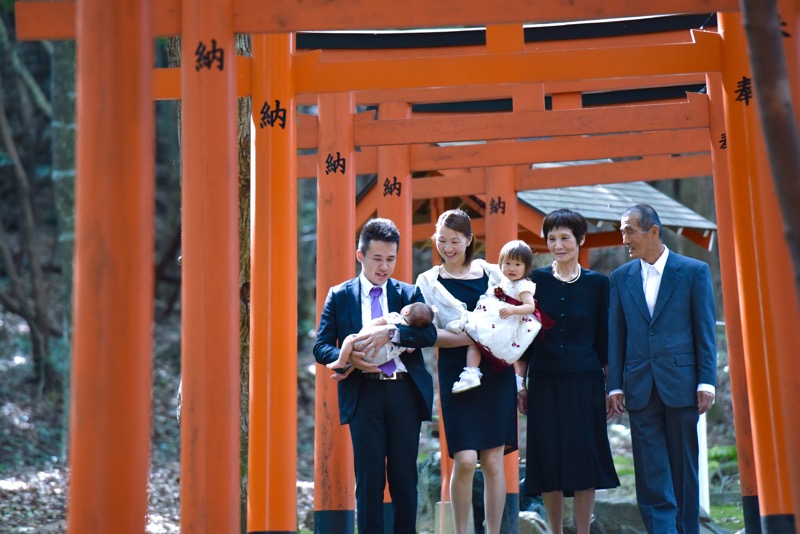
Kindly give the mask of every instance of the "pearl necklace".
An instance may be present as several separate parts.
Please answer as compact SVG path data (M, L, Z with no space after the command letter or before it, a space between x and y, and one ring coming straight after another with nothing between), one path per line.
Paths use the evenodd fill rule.
M469 276L471 272L471 264L470 267L466 273L461 276L458 276L454 275L448 271L444 265L445 264L441 264L440 269L444 270L447 274L449 276L453 279L462 280Z
M552 265L552 272L554 277L560 281L567 283L574 283L580 278L582 271L579 263L578 265L578 270L577 274L574 278L570 279L566 279L561 276L557 271L557 263L555 260Z

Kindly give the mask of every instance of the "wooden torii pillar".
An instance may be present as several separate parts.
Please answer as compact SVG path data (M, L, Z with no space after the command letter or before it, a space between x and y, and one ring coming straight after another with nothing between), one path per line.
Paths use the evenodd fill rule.
M252 122L251 179L251 253L250 390L248 468L248 507L247 530L252 533L293 532L297 529L297 502L296 479L297 451L297 247L296 114L293 67L294 34L289 34L252 35L252 71L251 82Z
M182 278L181 365L183 377L183 398L181 444L181 527L187 531L234 532L239 528L239 331L238 149L236 145L236 71L232 0L184 0L181 5L182 202Z
M354 99L351 93L319 94L318 101L319 127L318 131L317 176L318 197L317 209L318 219L317 242L317 318L321 313L329 288L354 276L355 254L353 239L357 231L356 224L355 151L353 132ZM352 446L347 428L339 424L337 392L334 381L328 379L330 370L318 364L315 388L315 425L314 470L315 474L314 523L316 532L352 533L355 528L355 482L352 453ZM331 161L343 160L332 166L328 163L329 156Z
M752 533L760 532L760 517L753 437L745 367L745 351L742 330L742 317L744 313L739 300L731 297L738 294L737 253L734 235L734 218L731 206L731 174L728 166L726 133L724 120L722 79L720 74L708 74L707 79L709 102L711 150L714 164L714 189L719 241L718 247L720 256L721 280L724 295L723 304L724 308L734 423L740 476L740 489L742 498L743 516L746 531ZM739 249L738 254L744 253Z
M723 64L722 79L731 190L731 205L734 221L733 227L741 308L741 319L754 450L762 530L771 533L794 533L795 527L791 480L798 475L791 472L787 456L796 453L796 446L787 441L786 425L800 414L797 406L787 406L782 403L780 373L792 373L794 343L788 344L781 336L792 333L798 324L796 303L789 302L792 280L781 276L780 268L791 270L785 263L787 252L784 243L779 243L769 234L771 228L781 228L774 218L779 213L762 147L763 140L755 113L755 102L749 102L741 84L751 79L740 14L720 15L720 27L723 38L722 55ZM781 283L779 288L767 279L775 275Z
M152 40L140 36L150 33L150 4L132 0L119 1L83 0L76 13L78 26L86 28L78 42L77 151L74 325L70 438L70 491L68 501L68 522L71 532L103 532L142 533L145 527L149 462L151 365L153 305L154 219L154 126L150 80L152 75Z

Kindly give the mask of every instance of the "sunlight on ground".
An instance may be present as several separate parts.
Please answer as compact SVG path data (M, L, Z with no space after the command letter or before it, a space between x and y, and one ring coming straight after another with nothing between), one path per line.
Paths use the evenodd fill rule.
M0 408L0 413L9 420L10 423L21 429L28 429L32 427L29 421L30 417L29 412L23 410L13 403L7 402Z
M157 514L150 514L147 518L147 524L145 532L149 534L162 534L180 532L180 529L172 523L169 519Z
M0 481L0 490L5 491L15 491L26 488L27 484L22 481L11 479L4 479Z

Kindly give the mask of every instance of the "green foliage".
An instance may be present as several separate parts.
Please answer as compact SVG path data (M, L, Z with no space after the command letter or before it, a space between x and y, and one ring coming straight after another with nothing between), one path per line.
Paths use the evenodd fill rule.
M716 462L719 464L738 461L738 453L735 445L722 445L718 446L712 447L708 449L708 456L709 462Z
M13 335L12 340L12 345L15 351L20 354L29 355L32 353L32 342L29 334L27 330L23 332L17 332Z
M615 456L613 459L616 470L619 477L622 478L626 476L633 476L634 472L633 459L630 457L619 456Z
M14 11L14 0L0 0L0 9L4 13L13 13Z
M71 347L69 341L63 338L50 338L49 342L50 352L50 362L54 370L61 376L66 376L70 373L71 359Z
M710 515L717 525L732 532L736 532L744 529L744 525L743 512L741 503L726 504L712 505Z

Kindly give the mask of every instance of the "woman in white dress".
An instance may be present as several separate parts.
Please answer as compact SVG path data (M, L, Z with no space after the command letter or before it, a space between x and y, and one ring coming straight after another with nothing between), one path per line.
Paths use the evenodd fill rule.
M468 214L458 209L445 211L438 219L433 243L443 263L419 275L416 283L427 304L435 306L437 310L434 320L437 330L439 394L448 453L454 460L450 484L450 492L456 534L466 534L469 514L472 506L472 482L479 458L484 480L484 504L487 534L499 534L506 498L506 488L503 455L518 449L515 379L513 366L491 373L486 362L480 363L485 375L481 387L456 395L450 390L466 363L466 347L474 343L466 333L452 333L444 328L449 322L460 318L465 311L472 310L489 286L499 285L501 273L496 265L474 258L475 242ZM422 349L427 357L433 358L433 349Z

